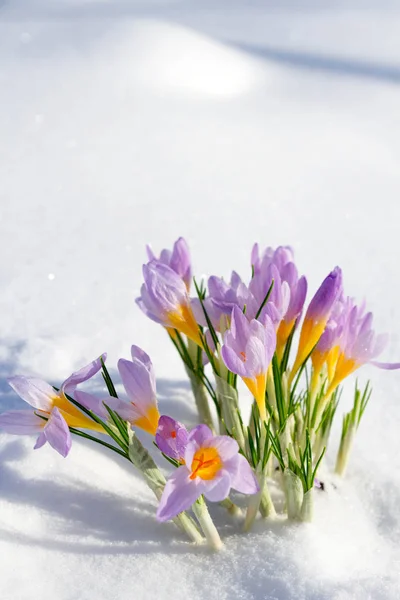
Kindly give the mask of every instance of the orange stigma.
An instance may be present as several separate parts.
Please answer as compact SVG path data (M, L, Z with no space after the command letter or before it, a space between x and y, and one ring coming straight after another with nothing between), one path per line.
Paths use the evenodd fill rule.
M212 480L221 468L222 464L220 457L216 449L211 447L212 448L199 448L194 455L191 466L192 471L190 478L192 481L195 477L199 477L204 480Z

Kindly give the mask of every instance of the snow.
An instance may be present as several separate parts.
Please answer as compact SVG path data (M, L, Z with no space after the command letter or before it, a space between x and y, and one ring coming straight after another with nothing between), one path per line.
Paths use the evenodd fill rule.
M131 342L146 348L156 367L161 410L192 424L196 421L183 369L166 336L133 305L140 286L145 243L151 242L155 250L170 245L180 234L189 239L197 274L248 273L251 243L294 245L300 271L308 274L311 290L336 263L343 267L347 292L369 301L379 329L393 332L385 360L399 359L398 219L400 131L400 13L396 2L251 1L158 1L136 2L17 0L0 5L0 375L32 372L56 383L106 349L112 368L120 356L128 357ZM365 368L359 377L372 379L374 392L355 446L347 480L318 495L315 524L258 523L253 534L241 535L239 522L230 521L220 507L212 507L226 544L219 556L189 545L173 526L155 523L155 500L132 467L78 439L66 461L46 447L33 453L33 441L0 434L0 593L2 600L60 599L196 599L397 600L400 595L400 487L398 374ZM1 407L22 406L2 379L0 385ZM327 461L332 463L340 431L336 430ZM350 381L343 408L352 393Z

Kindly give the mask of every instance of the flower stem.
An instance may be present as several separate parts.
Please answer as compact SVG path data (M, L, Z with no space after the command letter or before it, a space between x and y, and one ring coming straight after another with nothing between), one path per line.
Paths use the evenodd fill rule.
M355 436L356 428L351 424L348 428L346 433L341 440L336 462L335 471L339 476L344 476L347 468L349 459Z
M193 505L193 510L209 545L212 549L217 551L221 549L223 545L221 539L212 519L208 511L208 509L203 497L201 496Z
M265 488L266 484L266 476L265 469L260 468L261 466L259 465L256 470L256 476L258 481L259 487L259 492L255 494L250 497L245 519L244 526L244 531L249 531L251 528L257 515L258 511L260 507L261 498Z
M209 426L212 431L214 431L214 427L209 405L208 397L205 386L198 375L194 371L187 367L186 366L186 371L189 377L198 412L200 422L205 424Z
M303 502L303 495L304 497L303 486L301 480L291 469L287 468L283 474L287 513L289 519L296 520L300 518L300 514Z
M303 500L299 517L301 521L306 522L310 522L313 520L314 504L314 491L312 487L305 494L304 492Z
M230 498L226 498L226 499L220 502L219 504L227 510L230 515L234 516L238 516L242 515L242 509L231 501Z
M259 507L262 517L267 518L272 518L276 516L276 511L269 490L268 485L266 480L264 489L261 495L260 507Z
M164 476L158 468L154 461L145 447L141 443L132 430L129 430L129 459L135 467L140 470L147 484L158 500L160 500L166 481ZM172 520L177 526L187 534L190 539L196 543L203 543L203 538L193 520L185 513L181 513Z

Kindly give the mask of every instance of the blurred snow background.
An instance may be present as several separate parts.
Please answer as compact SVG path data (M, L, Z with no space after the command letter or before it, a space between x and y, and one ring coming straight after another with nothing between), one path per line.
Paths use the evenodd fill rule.
M134 307L147 242L157 251L184 234L191 247L196 274L228 274L232 268L247 276L252 243L294 245L300 272L308 274L311 291L336 263L343 267L347 293L368 299L380 330L393 332L385 360L400 359L399 215L400 173L400 7L398 2L320 1L127 1L7 0L0 3L0 373L36 373L56 383L106 349L111 367L135 342L151 354L158 375L161 409L189 422L195 421L184 373L164 334ZM311 600L396 600L400 597L400 461L397 450L400 420L399 375L365 368L361 378L371 376L375 392L359 433L347 484L320 498L315 524L305 528L260 524L254 536L238 536L239 524L229 523L216 507L228 544L218 557L190 548L172 526L160 526L154 520L155 504L149 492L130 468L78 440L66 462L48 448L32 453L33 440L0 435L0 597L4 600L29 600L34 597L89 600L176 598ZM2 409L18 403L2 379L0 387Z

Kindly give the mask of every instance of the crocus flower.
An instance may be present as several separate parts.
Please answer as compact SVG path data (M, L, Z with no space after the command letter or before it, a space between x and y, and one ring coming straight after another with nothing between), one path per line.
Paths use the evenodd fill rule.
M304 276L299 278L297 269L294 262L294 257L292 248L288 246L281 246L275 249L268 247L260 258L258 243L252 249L251 259L253 270L253 279L250 288L263 287L257 296L264 297L269 288L272 278L274 279L274 288L271 295L270 300L278 309L275 319L279 326L277 332L277 354L281 357L286 343L293 328L302 311L307 291L307 282ZM280 296L275 297L280 290Z
M352 308L349 311L343 334L340 343L340 350L333 378L327 391L327 396L335 390L342 380L366 363L370 363L378 367L391 370L400 368L400 363L382 363L374 360L383 350L387 342L388 336L385 334L376 335L372 329L372 324L373 316L371 312L364 315L364 308L349 304Z
M118 369L125 389L130 402L124 402L119 399L109 398L108 406L117 412L123 419L136 426L153 435L156 434L159 418L160 417L157 404L155 375L150 357L141 349L133 344L131 349L132 361L121 359L118 362Z
M184 454L188 439L188 433L186 427L181 423L168 416L162 415L159 420L155 440L159 450L167 456L180 462L184 462Z
M143 267L144 283L141 288L141 295L136 301L141 310L150 318L168 328L175 329L184 334L201 346L201 341L199 333L199 329L192 311L189 298L186 287L182 279L168 266L158 262L151 262Z
M191 265L190 252L187 243L183 237L180 237L174 244L172 252L166 248L162 250L159 258L156 257L150 246L146 247L149 260L152 261L157 261L168 266L182 278L188 290L189 290L191 281Z
M267 371L276 347L276 338L275 327L267 315L263 323L254 319L249 321L238 307L233 307L231 321L231 328L225 333L223 346L221 351L224 362L228 369L240 376L256 400L260 411L261 418L266 420L265 393L266 389Z
M312 389L316 390L318 386L320 373L325 364L327 369L328 382L332 381L334 374L340 350L340 343L344 334L346 321L352 306L350 298L346 299L339 297L333 307L332 312L324 331L319 340L311 355L313 370L313 374L311 384Z
M40 379L21 376L15 376L8 379L8 383L21 398L31 406L34 410L13 410L0 415L0 428L9 433L19 435L26 435L39 434L34 449L40 448L47 442L58 452L63 456L67 456L71 446L71 436L69 427L99 431L103 431L102 427L82 413L77 407L68 400L66 394L71 395L79 384L89 379L101 369L101 358L99 358L80 370L72 374L62 385L58 392L46 382ZM105 361L105 353L102 357Z
M300 334L298 352L290 375L289 382L290 384L299 369L319 340L326 326L334 305L338 298L342 292L342 273L340 268L336 267L324 280L311 301L306 313Z
M190 432L184 454L185 464L179 467L168 480L164 489L157 512L158 521L166 521L173 518L181 512L190 508L195 501L202 495L212 502L219 502L228 497L231 488L245 494L255 494L259 490L257 482L251 468L245 458L239 454L239 447L235 440L227 436L214 436L209 428L205 425L199 425Z
M307 279L303 276L299 278L296 266L291 262L285 264L280 273L283 282L289 286L290 294L290 299L287 310L279 326L277 333L277 351L279 356L282 356L284 348L286 344L290 334L295 326L296 322L300 317L302 312L307 292Z
M255 298L236 272L233 271L229 283L222 278L215 276L208 277L208 289L209 295L203 300L203 304L209 318L215 330L222 333L229 325L230 317L234 306L238 307L242 310L246 305L246 316L253 319L259 307ZM192 306L197 322L204 327L207 325L203 309L198 299L192 299Z

